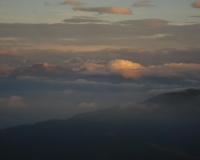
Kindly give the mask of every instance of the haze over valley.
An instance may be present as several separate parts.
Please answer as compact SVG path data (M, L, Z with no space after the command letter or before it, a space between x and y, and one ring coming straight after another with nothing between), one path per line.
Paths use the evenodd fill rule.
M35 160L44 159L54 160L61 159L68 159L72 160L79 159L116 159L125 160L134 159L138 160L159 159L181 160L186 159L199 159L200 133L200 42L200 0L148 0L144 1L126 0L78 0L0 0L0 159L31 159Z

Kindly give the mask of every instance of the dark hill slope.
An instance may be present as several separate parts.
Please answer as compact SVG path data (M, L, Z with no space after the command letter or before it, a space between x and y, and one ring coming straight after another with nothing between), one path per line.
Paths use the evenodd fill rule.
M129 160L136 159L149 160L147 159L157 160L161 159L166 160L178 160L195 159L199 159L198 157L192 156L176 150L170 149L157 145L138 140L134 136L130 137L124 137L120 135L114 134L117 132L117 128L112 128L108 125L93 123L57 121L50 121L48 122L40 123L29 126L29 125L10 128L5 130L1 131L0 136L1 143L0 148L0 155L1 159L18 159L22 160L29 159L38 160L42 159L55 160L69 160L67 159L75 160L84 159L91 160L95 159L96 160Z
M178 106L176 107L183 105L181 106L186 106L190 105L191 108L192 107L191 104L194 104L196 108L197 107L200 107L200 89L187 89L183 91L182 91L167 93L162 94L154 97L142 103L149 104L153 104L164 105L168 107L170 107L170 105L174 106Z
M55 120L39 123L14 127L2 130L0 130L0 159L21 159L19 160L28 159L39 160L41 159L58 160L66 159L77 160L81 159L110 160L127 160L131 159L142 160L157 159L170 160L199 159L200 155L200 122L198 109L199 107L199 89L192 89L179 92L170 93L159 95L139 104L135 104L128 106L118 107L87 113L81 114L67 120Z

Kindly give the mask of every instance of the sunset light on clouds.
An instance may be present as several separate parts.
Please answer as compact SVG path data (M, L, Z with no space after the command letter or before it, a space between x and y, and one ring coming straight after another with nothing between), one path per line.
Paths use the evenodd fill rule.
M199 87L200 83L200 33L200 24L199 20L200 12L200 1L190 0L160 0L142 1L120 0L104 0L100 1L88 0L68 0L64 1L60 0L0 0L0 105L1 110L0 115L4 115L2 126L0 127L55 118L68 118L80 112L103 109L117 105L124 104L134 101L138 102L160 93L167 91L182 89L193 87ZM21 121L16 120L20 116L28 118ZM14 122L5 117L13 116ZM34 113L34 116L24 116Z
M200 13L200 0L0 0L0 160L113 160L200 160Z

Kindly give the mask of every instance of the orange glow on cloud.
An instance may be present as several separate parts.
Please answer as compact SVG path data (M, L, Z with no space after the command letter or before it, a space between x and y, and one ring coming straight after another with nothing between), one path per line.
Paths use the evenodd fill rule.
M108 67L110 72L112 73L121 75L126 78L137 78L141 76L139 70L142 70L146 68L141 65L137 63L134 63L130 61L126 60L122 60L118 59L120 60L113 60L109 63Z
M141 65L137 63L134 63L130 61L126 60L122 60L118 59L120 60L112 60L109 65L109 69L110 71L121 70L137 69L143 69L145 68Z
M130 61L126 60L121 60L115 59L117 60L112 60L108 65L108 67L107 67L111 74L120 75L124 77L125 78L131 78L135 79L146 76L150 76L167 77L184 77L188 74L190 74L195 77L198 78L200 78L200 64L196 64L172 63L162 65L154 66L155 65L145 67L137 63L134 63Z
M192 3L192 6L196 8L200 8L200 1L196 1Z

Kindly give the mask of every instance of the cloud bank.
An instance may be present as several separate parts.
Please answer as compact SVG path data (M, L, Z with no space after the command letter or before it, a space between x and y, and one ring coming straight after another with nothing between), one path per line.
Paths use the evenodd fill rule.
M135 79L148 76L163 77L168 78L166 77L171 77L171 78L175 77L180 78L185 78L189 76L190 78L190 76L194 78L200 79L200 64L196 64L192 63L191 64L177 63L171 63L167 64L167 63L163 65L159 65L155 66L155 65L145 67L137 63L134 63L130 61L126 60L113 60L108 64L108 68L111 73L114 74L123 76L125 78L131 78Z
M24 107L25 105L23 101L23 98L18 96L12 96L8 98L0 98L0 106L3 107Z

